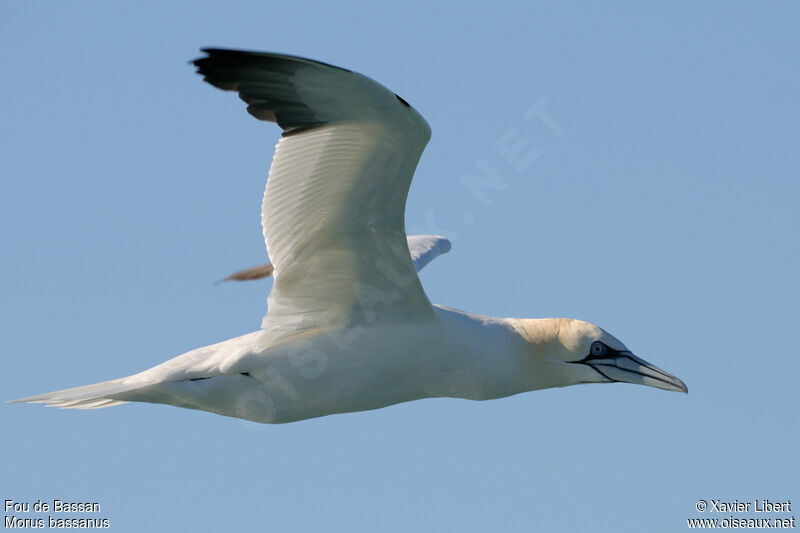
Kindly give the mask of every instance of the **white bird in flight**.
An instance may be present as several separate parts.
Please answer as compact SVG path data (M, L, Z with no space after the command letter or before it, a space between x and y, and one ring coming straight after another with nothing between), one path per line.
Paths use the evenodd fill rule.
M232 275L232 280L274 275L274 283L260 330L213 345L195 349L135 375L17 400L67 408L101 408L132 401L176 405L264 423L284 423L339 413L369 410L428 397L451 397L484 401L539 389L585 383L627 382L687 393L684 382L635 356L624 344L598 326L579 320L495 318L430 304L416 274L435 257L451 250L445 237L426 235L405 237L404 217L406 198L416 166L431 133L424 118L401 97L363 75L320 62L286 55L206 48L204 57L193 61L205 81L220 89L237 92L255 118L276 123L284 130L272 162L262 204L262 228L271 264Z

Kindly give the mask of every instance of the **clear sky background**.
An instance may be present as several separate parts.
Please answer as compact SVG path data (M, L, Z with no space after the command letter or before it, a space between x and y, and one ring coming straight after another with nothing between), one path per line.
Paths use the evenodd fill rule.
M797 3L681 2L655 8L631 1L590 5L568 2L436 6L421 2L127 2L17 2L0 4L0 175L2 400L133 374L193 348L258 329L271 282L214 286L223 275L266 260L259 222L260 199L279 128L250 118L239 98L204 84L188 64L204 45L276 51L319 59L369 75L405 98L425 116L434 130L408 199L408 232L437 232L452 238L453 250L426 268L421 279L432 301L489 315L524 317L567 316L593 321L619 337L636 353L687 382L689 396L632 385L588 385L534 392L491 402L438 399L272 427L174 407L131 404L98 411L63 411L28 405L1 405L0 497L25 502L40 500L98 501L115 531L680 531L696 512L698 499L799 501L798 432L800 209L798 138L800 81ZM483 164L497 172L499 186L476 195L460 182ZM516 161L497 149L509 140L527 142ZM534 105L547 110L546 121L527 113Z

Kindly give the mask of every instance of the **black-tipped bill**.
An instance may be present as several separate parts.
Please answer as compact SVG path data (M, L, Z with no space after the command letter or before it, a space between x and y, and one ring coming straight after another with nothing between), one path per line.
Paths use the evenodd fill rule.
M583 359L574 363L587 365L591 367L607 380L611 382L623 382L644 385L674 391L688 393L688 388L681 380L636 356L629 351L619 351L607 348L604 354L598 356L590 355Z

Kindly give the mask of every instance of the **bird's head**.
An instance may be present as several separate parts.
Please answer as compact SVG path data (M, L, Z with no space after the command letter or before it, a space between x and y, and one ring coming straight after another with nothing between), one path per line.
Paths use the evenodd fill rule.
M600 383L621 382L639 384L673 391L688 392L686 385L679 379L636 356L619 340L598 326L581 320L565 319L542 319L525 321L523 335L528 342L539 363L545 363L556 378L557 382L549 386L564 386L582 383Z

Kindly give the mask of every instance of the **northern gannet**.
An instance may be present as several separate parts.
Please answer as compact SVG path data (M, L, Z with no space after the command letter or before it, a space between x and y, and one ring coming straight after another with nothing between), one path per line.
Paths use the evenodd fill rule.
M426 235L406 237L404 223L405 202L415 168L431 133L425 119L401 97L361 74L316 61L286 55L205 48L205 55L193 62L205 81L220 89L237 92L255 118L276 123L283 129L270 169L262 206L262 228L271 264L250 273L253 277L274 274L274 283L260 330L216 344L199 348L132 376L15 400L68 408L101 408L132 401L167 404L265 423L284 423L339 413L369 410L428 397L452 397L479 400L498 398L533 390L584 383L628 382L687 393L684 382L635 356L624 344L598 326L580 320L495 318L430 304L416 274L430 261L451 249L445 237Z

